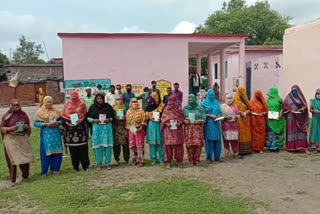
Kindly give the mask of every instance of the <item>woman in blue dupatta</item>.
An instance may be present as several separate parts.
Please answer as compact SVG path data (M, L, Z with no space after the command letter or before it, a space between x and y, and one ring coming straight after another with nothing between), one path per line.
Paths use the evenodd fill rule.
M221 152L221 136L220 121L214 121L219 117L221 117L222 113L219 102L216 98L215 93L213 89L209 89L206 100L201 104L204 109L207 117L205 127L206 151L207 155L207 161L210 165L213 161L212 155L214 154L214 160L217 161L222 161L220 160Z
M317 89L315 96L315 99L311 100L310 112L312 113L312 120L310 136L310 142L309 140L312 149L316 151L314 152L320 152L320 89Z

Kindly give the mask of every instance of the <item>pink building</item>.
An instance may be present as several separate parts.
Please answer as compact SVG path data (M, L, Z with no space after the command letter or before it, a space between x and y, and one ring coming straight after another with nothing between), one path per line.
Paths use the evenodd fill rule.
M224 62L226 70L225 74L225 89L227 93L234 93L239 85L246 87L248 92L249 98L253 96L255 90L262 90L266 94L270 87L279 86L279 76L282 69L282 46L248 46L248 44L245 48L245 53L246 73L240 73L238 68L240 63L240 57L239 53L238 48L231 48L227 50ZM219 85L221 80L220 75L221 61L219 53L217 54L212 56L213 70L212 82L218 82Z
M195 57L199 59L204 56L209 56L208 64L210 80L212 80L213 72L212 54L219 53L224 62L226 49L235 46L239 47L238 61L237 65L232 69L237 73L244 77L246 73L245 60L245 40L248 36L244 35L196 34L117 34L95 33L59 33L58 35L62 40L63 48L64 76L65 80L107 79L110 79L112 84L142 84L149 87L152 80L169 80L172 84L179 81L181 90L184 92L184 104L186 103L188 92L188 75L189 65L188 58ZM224 76L225 68L222 63L220 76ZM221 81L221 94L224 94L224 81ZM211 86L213 81L210 81Z

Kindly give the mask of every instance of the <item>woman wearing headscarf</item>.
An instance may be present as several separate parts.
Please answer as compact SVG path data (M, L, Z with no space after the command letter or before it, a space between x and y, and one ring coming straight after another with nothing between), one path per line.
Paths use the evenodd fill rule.
M122 100L117 98L116 102L116 106L115 104L114 109L116 112L122 110L123 114L123 118L119 118L117 115L114 124L115 129L114 130L114 135L115 139L114 140L114 144L113 148L114 158L116 162L116 165L120 165L120 160L121 146L124 160L127 164L129 162L130 154L129 146L128 137L127 131L125 125L125 116L126 110Z
M316 152L320 152L320 89L317 89L315 96L315 98L311 100L310 111L312 114L312 120L310 136L310 140L311 148L315 150Z
M21 108L20 102L17 98L10 101L10 108L3 116L1 122L1 129L2 139L4 144L4 148L5 156L9 170L10 175L10 179L13 185L15 185L17 174L17 165L22 172L23 181L29 179L29 172L30 164L33 160L33 155L31 146L29 138L31 132L30 123L29 119L27 115Z
M35 116L34 126L41 129L40 134L40 153L41 163L42 167L41 176L46 176L48 172L49 166L53 174L59 174L62 162L63 154L63 147L62 143L61 132L59 126L63 124L63 120L61 117L61 113L57 109L53 107L53 99L49 96L44 97L44 102L43 106L38 109Z
M272 151L276 151L283 147L284 143L285 123L285 119L283 113L283 100L279 95L278 89L276 88L272 88L269 90L267 102L269 112L275 112L280 116L277 118L273 118L271 119L268 115L267 137L266 145L267 149L271 150Z
M185 118L184 124L185 122L185 139L188 155L189 162L189 166L198 165L200 164L200 159L202 146L204 145L204 124L206 120L206 114L202 106L198 104L195 95L191 94L188 98L188 105L185 106L183 110L184 115L186 119ZM194 121L191 121L191 118L194 119Z
M82 169L85 171L88 169L90 164L88 150L88 134L86 124L86 120L87 110L85 102L81 100L77 91L72 91L70 97L70 101L66 103L63 110L62 117L65 121L64 126L65 129L64 140L65 145L69 147L73 169L75 171L79 171L79 166L81 162ZM71 115L76 114L79 119L76 124L72 124L71 119Z
M179 168L183 168L183 160L184 150L183 146L184 142L184 135L183 131L184 115L180 107L180 103L175 102L177 100L175 95L171 95L168 99L168 104L165 108L162 115L161 120L161 132L164 137L165 161L167 165L167 168L171 168L172 160L174 156L178 164Z
M40 108L43 104L44 99L45 95L44 90L41 88L39 88L39 100Z
M113 127L112 123L115 119L115 112L113 108L109 103L105 103L104 96L103 94L97 94L95 97L95 101L93 105L89 109L87 116L87 121L93 124L92 145L97 163L97 170L100 171L102 170L103 160L105 159L106 170L111 170L111 163L113 146L114 142ZM105 118L104 121L99 120L102 118Z
M238 106L234 104L234 102L232 94L226 94L226 103L221 105L222 110L224 118L222 122L222 129L224 145L224 149L226 150L226 154L230 156L230 146L232 150L235 157L239 155L239 136L238 123L237 121L240 116L240 114Z
M251 111L248 97L246 91L244 87L240 86L237 90L237 91L234 97L234 103L239 107L240 113L240 118L238 119L239 133L239 139L240 149L239 154L242 155L250 154L251 152L251 143L252 139L251 132L251 122L250 115Z
M145 138L145 134L146 118L145 113L140 107L138 102L136 98L132 98L134 99L131 99L129 109L126 115L126 127L129 131L129 145L131 152L132 160L132 164L135 165L139 164L139 168L144 166L144 154Z
M307 134L309 122L309 116L307 103L305 98L299 86L293 85L290 92L287 96L284 102L284 113L286 117L287 125L287 137L286 146L288 151L305 151L309 155L308 147Z
M263 153L264 148L266 143L267 119L268 109L267 103L264 97L262 92L260 90L256 90L253 98L250 102L251 114L252 142L251 149L258 152Z
M165 104L160 102L159 96L157 92L152 92L152 93L149 99L148 104L146 108L146 117L148 121L147 132L147 144L149 144L150 156L150 157L152 161L152 165L155 165L158 160L162 165L164 162L164 153L163 144L164 140L162 135L161 134L161 128L160 115L162 112L165 106ZM154 112L158 112L159 113L159 117L158 119L153 117Z
M216 121L216 119L222 116L222 113L219 102L216 98L215 92L213 89L209 89L211 90L208 90L208 94L206 100L202 103L202 107L204 108L206 114L205 135L206 143L207 161L209 164L213 162L213 157L212 157L214 154L214 160L217 161L222 161L220 160L221 152L221 136L220 121Z

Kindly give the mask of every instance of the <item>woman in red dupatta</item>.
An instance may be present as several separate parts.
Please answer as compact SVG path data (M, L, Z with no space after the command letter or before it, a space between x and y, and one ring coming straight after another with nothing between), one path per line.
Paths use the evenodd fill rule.
M180 107L176 103L176 97L173 95L171 95L168 100L168 105L164 110L163 114L161 118L161 130L164 137L165 151L165 161L167 165L167 168L171 168L172 160L174 156L180 168L184 167L183 166L183 157L184 153L183 144L184 144L183 125L185 117ZM176 129L174 129L173 121L176 121Z
M64 139L65 145L69 147L69 150L71 155L71 159L74 171L79 171L80 162L82 167L85 172L89 168L90 164L88 150L88 134L86 126L86 121L87 111L86 104L81 100L77 91L71 92L71 97L70 101L66 103L63 110L62 117L66 122L64 125L65 131ZM72 124L71 119L71 114L77 114L79 119L77 124Z
M252 142L251 149L254 151L259 151L257 152L263 153L264 148L266 143L267 119L268 106L263 94L260 90L257 90L254 95L254 97L250 102L250 107L252 112L251 115L251 122Z
M31 132L30 121L26 113L23 111L21 109L20 101L17 99L13 99L10 104L10 108L5 114L2 118L1 123L1 129L2 139L4 144L4 148L5 156L9 170L11 183L13 187L15 185L17 174L17 167L18 165L22 173L23 180L27 180L29 176L29 172L30 164L33 160L32 148L29 140L29 136ZM19 130L17 124L18 122L23 123L21 130Z

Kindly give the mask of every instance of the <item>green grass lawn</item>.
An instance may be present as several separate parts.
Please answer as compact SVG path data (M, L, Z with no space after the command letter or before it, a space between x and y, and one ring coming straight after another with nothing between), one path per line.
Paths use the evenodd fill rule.
M146 214L155 213L215 213L224 214L235 213L240 214L255 213L248 206L245 200L220 196L219 192L215 191L208 185L198 180L188 179L179 177L168 180L161 180L139 184L133 184L117 187L100 187L91 183L92 180L102 179L107 180L106 174L97 172L93 170L86 172L73 173L69 157L64 159L61 175L55 176L50 175L45 178L40 178L39 139L39 130L34 130L31 139L36 159L31 168L31 172L32 178L29 182L20 184L15 187L0 190L0 213L16 213L20 210L25 210L25 213L74 213L78 214L85 213L117 213L121 214L128 213ZM8 180L9 178L3 151L2 145L0 148L0 180ZM129 166L119 170L123 170L123 179L125 179L125 173ZM91 163L95 160L90 152ZM122 178L118 178L120 183Z

